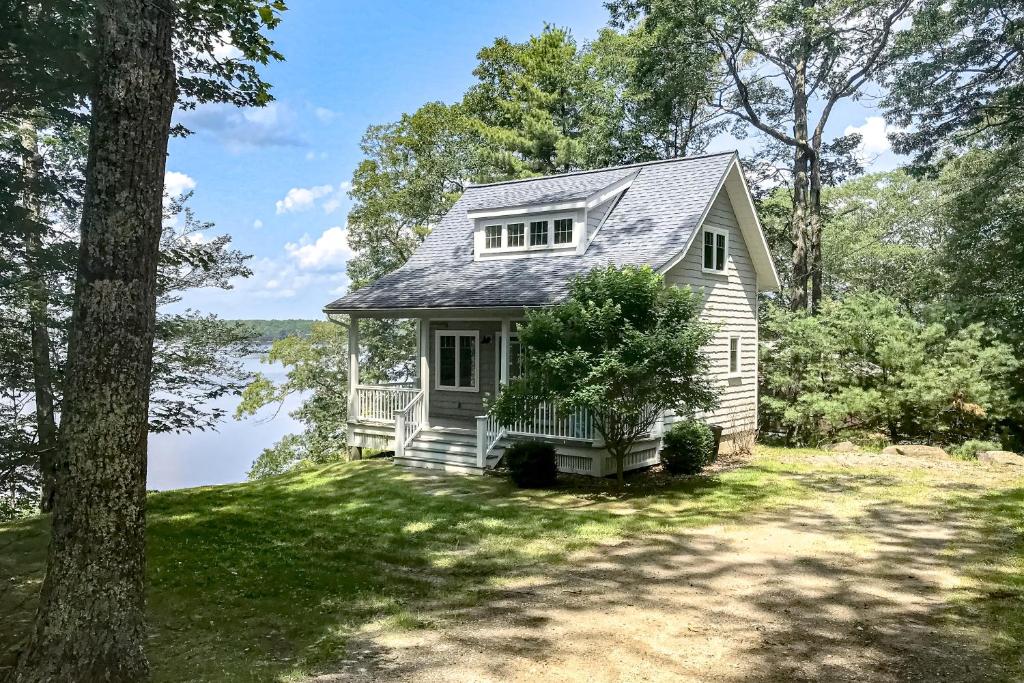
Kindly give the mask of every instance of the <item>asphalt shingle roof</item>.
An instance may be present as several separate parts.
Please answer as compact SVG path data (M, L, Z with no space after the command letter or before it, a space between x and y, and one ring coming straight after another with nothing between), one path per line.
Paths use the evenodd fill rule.
M489 185L470 186L402 268L325 306L326 312L392 309L522 307L548 305L564 297L571 276L605 265L650 265L657 270L677 255L685 246L715 194L734 157L733 152ZM474 261L473 220L466 215L469 211L582 199L634 173L638 174L614 207L600 230L582 255Z

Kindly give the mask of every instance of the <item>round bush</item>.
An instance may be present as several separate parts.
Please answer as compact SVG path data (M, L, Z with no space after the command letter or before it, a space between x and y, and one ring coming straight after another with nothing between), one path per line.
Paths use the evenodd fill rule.
M664 437L661 458L667 469L672 473L691 475L699 473L701 469L714 459L714 451L715 438L711 428L705 423L690 420L675 423Z
M535 441L524 441L515 443L505 451L504 458L512 479L520 488L543 488L555 486L557 475L557 461L555 448L551 444Z

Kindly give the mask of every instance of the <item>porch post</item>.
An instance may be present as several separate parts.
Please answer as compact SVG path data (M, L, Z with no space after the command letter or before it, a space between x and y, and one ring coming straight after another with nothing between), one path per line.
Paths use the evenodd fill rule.
M358 421L358 402L356 399L356 387L359 383L359 364L358 360L359 344L359 319L355 315L351 316L348 331L349 371L349 421Z
M504 386L508 383L509 375L509 356L510 334L510 320L506 319L501 319L501 354L499 366L500 385Z
M422 422L423 428L429 428L430 422L430 372L429 357L430 341L429 318L418 318L419 369L420 387L423 392L422 406L423 414Z

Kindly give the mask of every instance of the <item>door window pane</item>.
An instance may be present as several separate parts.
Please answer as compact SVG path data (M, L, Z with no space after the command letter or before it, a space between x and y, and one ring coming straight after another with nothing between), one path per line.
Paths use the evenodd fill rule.
M439 338L439 385L444 386L456 386L456 339L454 335L441 335Z
M459 387L463 387L470 388L476 386L476 379L475 375L476 365L476 338L472 336L459 336Z

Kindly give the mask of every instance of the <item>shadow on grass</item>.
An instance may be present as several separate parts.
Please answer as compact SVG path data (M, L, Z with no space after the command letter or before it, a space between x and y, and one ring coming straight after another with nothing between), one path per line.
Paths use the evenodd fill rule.
M802 590L798 582L781 594L776 587L753 580L746 604L771 618L772 632L786 648L767 647L759 636L742 655L758 659L767 678L852 676L862 666L924 674L968 670L987 655L933 636L930 648L948 648L950 656L918 663L921 640L894 635L933 631L943 605L927 574L954 561L944 551L973 513L966 506L942 509L940 505L867 508L865 518L849 519L791 505L818 493L853 494L859 487L888 485L879 475L836 477L786 473L756 464L715 477L686 480L655 490L627 492L518 491L501 479L433 476L403 472L384 462L364 461L297 473L258 483L153 494L149 503L149 652L155 680L278 680L312 671L343 671L356 664L345 644L360 629L419 629L462 618L479 624L498 617L524 629L518 638L491 640L466 635L462 646L485 648L497 657L540 657L554 645L543 632L546 612L517 591L502 587L509 580L529 579L544 599L572 591L574 611L624 606L659 608L658 587L685 581L694 587L692 610L715 613L713 596L724 576L813 577L814 590ZM868 535L879 550L868 562L832 563L804 557L746 558L729 542L677 533L683 529L750 519L790 529L823 528L839 537ZM18 642L30 618L45 556L44 522L39 519L0 527L0 567L9 579L0 595L0 643ZM383 677L401 681L428 670L444 671L445 662L427 651L415 660L377 671ZM924 592L936 604L923 614L909 614L899 600L872 592L881 582L894 592ZM852 612L871 629L847 635L821 607ZM872 656L852 669L828 663L855 645ZM582 567L565 564L572 554L602 547L602 562ZM974 555L990 550L980 540L961 547ZM603 587L579 595L579 586ZM1001 503L981 501L979 511ZM643 540L616 545L616 538Z

